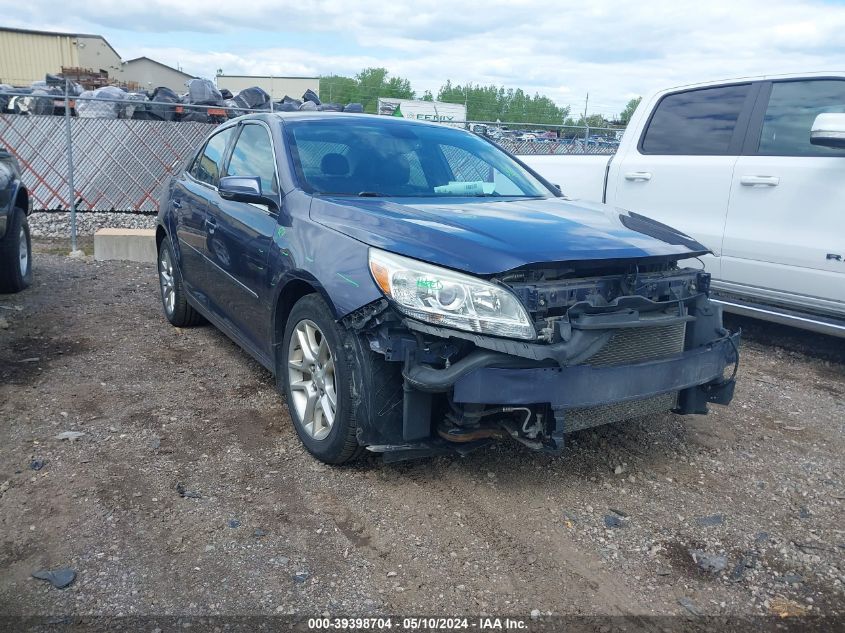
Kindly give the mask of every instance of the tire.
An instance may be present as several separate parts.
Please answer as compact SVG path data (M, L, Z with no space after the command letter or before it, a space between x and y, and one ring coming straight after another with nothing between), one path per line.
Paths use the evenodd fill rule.
M182 283L180 271L174 263L175 259L169 239L165 236L159 245L157 263L160 293L163 310L166 318L175 327L190 327L202 324L205 320L200 313L188 304L186 295Z
M6 234L0 242L0 293L17 293L30 286L32 281L32 257L30 232L25 212L19 208L14 208L7 224Z
M320 461L331 464L339 464L357 459L365 449L358 441L359 427L378 418L379 424L398 424L401 430L402 396L401 372L398 364L388 363L371 351L358 336L337 323L325 301L318 294L310 294L299 300L294 306L288 318L277 366L277 383L284 396L295 428L305 448ZM315 374L297 369L295 365L307 366L301 335L304 330L313 330L318 374L323 370L322 385ZM310 379L314 383L318 405L315 401L312 421L303 417L310 393L304 384ZM335 403L331 425L326 429L326 406L330 406L333 391ZM319 352L324 341L330 356L322 356ZM331 373L326 369L329 359L333 360ZM320 415L324 423L316 424Z

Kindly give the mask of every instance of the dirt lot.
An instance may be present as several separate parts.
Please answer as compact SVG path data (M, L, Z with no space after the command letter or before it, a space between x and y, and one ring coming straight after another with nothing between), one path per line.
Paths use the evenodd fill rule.
M845 452L845 355L842 341L751 323L752 337L745 340L737 396L731 408L715 407L710 416L659 416L576 433L560 458L532 453L516 444L505 444L462 458L441 458L386 466L374 455L351 467L326 468L303 451L269 374L214 328L174 329L162 317L153 266L66 259L42 245L35 259L36 285L20 295L0 297L0 614L436 614L597 614L633 616L653 614L845 614L845 543L843 459ZM62 591L30 576L34 570L68 566L79 572L75 583ZM54 439L65 430L85 433L77 441ZM177 493L177 483L200 498Z

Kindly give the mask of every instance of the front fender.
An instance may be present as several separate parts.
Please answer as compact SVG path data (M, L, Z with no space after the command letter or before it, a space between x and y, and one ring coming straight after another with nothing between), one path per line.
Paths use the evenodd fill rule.
M370 274L368 260L368 245L336 231L307 220L302 220L289 227L280 225L274 238L273 256L275 261L273 306L277 305L279 297L290 283L299 280L306 282L320 292L337 320L383 296Z

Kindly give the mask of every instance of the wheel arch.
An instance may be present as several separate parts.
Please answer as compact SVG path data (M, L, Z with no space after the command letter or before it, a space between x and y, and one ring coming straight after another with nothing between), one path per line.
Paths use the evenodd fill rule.
M25 214L29 214L31 210L30 207L30 198L29 193L25 186L21 184L18 188L14 200L14 206L23 210Z
M295 304L304 297L311 294L317 294L324 300L335 318L337 318L337 311L336 307L322 285L315 279L308 276L299 276L289 280L281 287L273 307L272 322L272 329L274 356L277 356L281 349L289 315Z

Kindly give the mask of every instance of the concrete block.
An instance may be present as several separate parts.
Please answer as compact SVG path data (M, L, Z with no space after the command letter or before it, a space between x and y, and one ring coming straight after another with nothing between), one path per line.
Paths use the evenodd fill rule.
M107 228L96 231L94 238L94 258L99 261L114 260L122 260L149 263L155 263L157 256L155 240L155 229L134 229Z

